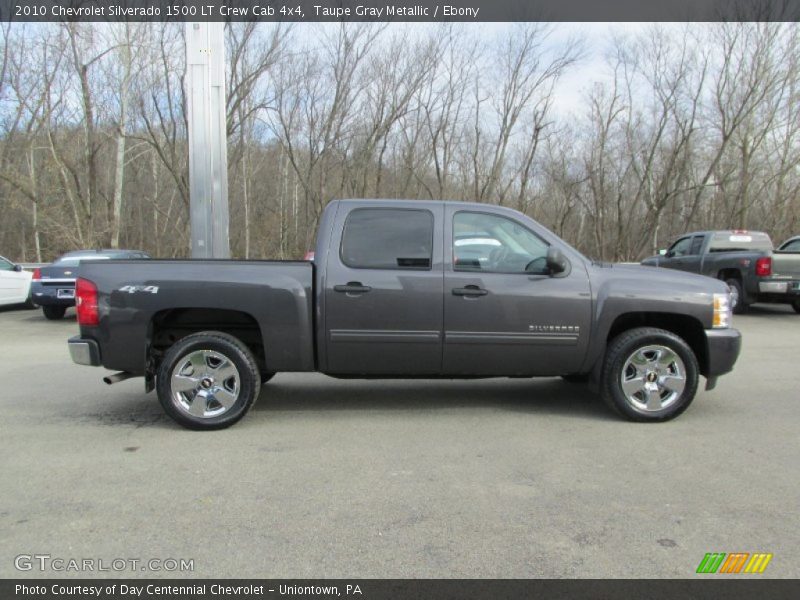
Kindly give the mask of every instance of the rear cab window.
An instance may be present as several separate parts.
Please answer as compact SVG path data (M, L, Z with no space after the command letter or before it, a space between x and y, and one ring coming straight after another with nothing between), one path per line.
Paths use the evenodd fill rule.
M350 212L345 223L340 249L340 258L343 264L351 268L362 269L418 270L430 270L432 263L434 224L434 216L430 211L421 209L375 208L357 208Z
M767 234L762 232L734 232L717 232L713 234L710 242L708 252L732 252L736 251L749 252L771 252L774 248L771 240Z

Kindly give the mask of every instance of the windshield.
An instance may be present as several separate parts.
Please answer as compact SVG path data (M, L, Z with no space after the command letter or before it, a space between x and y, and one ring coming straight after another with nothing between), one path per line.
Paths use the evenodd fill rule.
M780 249L781 252L800 252L800 238L796 238L798 239L793 239L786 242L784 244Z

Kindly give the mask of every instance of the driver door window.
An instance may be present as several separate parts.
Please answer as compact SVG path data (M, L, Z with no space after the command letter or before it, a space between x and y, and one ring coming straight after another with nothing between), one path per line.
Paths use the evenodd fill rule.
M668 253L668 257L680 257L688 255L690 253L691 243L692 237L687 237L681 239L674 244L670 249Z
M547 274L546 259L549 245L522 225L508 218L485 213L459 212L454 215L453 226L453 266L456 271L491 273L510 273Z

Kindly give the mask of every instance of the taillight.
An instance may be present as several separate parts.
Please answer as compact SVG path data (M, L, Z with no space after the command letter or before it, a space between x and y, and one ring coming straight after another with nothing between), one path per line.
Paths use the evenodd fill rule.
M309 251L305 253L303 260L306 261L314 261L315 256L315 252L313 251Z
M762 257L757 259L755 267L755 272L757 276L762 277L766 276L770 276L772 272L772 261L771 257Z
M86 279L78 278L76 282L76 308L78 325L94 326L99 324L98 299L98 293L96 285L92 282Z
M35 268L33 272L32 279L32 281L41 281L41 269L39 268Z

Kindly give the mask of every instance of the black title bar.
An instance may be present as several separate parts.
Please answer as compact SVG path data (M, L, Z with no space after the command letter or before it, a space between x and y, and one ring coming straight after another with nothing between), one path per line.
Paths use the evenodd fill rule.
M319 580L258 580L202 579L160 580L156 579L122 580L82 579L0 580L0 598L7 600L74 600L92 598L98 600L115 600L119 598L146 600L189 599L197 600L218 599L263 599L370 600L449 600L562 599L577 600L602 598L606 600L646 598L650 600L699 599L751 600L794 599L798 594L798 580L739 579L699 576L695 579L681 580L392 580L385 579Z
M0 20L27 22L90 21L100 22L131 21L271 21L304 22L367 21L378 22L436 22L613 21L683 22L734 21L797 21L800 16L800 0L447 0L443 1L417 0L3 0L0 4Z

